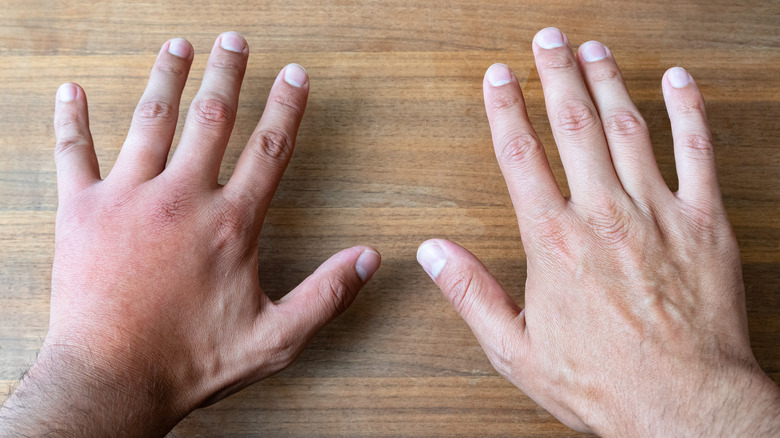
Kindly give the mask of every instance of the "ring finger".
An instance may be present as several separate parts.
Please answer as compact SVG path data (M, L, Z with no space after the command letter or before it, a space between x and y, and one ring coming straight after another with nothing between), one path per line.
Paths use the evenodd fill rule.
M173 39L164 44L152 69L146 89L135 111L128 135L112 172L113 175L123 175L124 181L139 182L153 178L164 169L176 128L181 97L193 58L193 49L188 41L181 39Z
M631 98L619 69L610 50L599 42L591 41L579 46L578 59L591 96L599 112L614 167L624 189L632 198L647 197L650 193L664 189L670 197L671 193L667 188L656 163L647 126Z

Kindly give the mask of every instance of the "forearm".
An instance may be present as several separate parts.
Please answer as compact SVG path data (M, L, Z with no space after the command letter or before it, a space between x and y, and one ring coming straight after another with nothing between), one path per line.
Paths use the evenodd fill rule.
M108 372L86 362L81 357L58 350L55 355L44 348L38 359L0 410L0 436L162 436L187 414L187 409L175 407L163 382L152 382L144 377L140 378L119 370Z

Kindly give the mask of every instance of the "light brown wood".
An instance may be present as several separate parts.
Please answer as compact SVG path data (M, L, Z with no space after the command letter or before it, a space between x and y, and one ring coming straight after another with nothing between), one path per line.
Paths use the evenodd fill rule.
M780 382L780 139L780 35L780 8L771 1L429 1L163 1L159 2L6 0L0 18L0 386L10 386L29 365L46 334L56 195L51 118L56 87L66 80L84 85L90 102L91 123L104 176L115 160L159 46L170 37L189 38L198 53L183 99L182 117L197 88L212 40L223 30L238 30L247 37L251 52L237 123L222 169L226 180L261 111L272 80L283 65L295 61L307 67L313 88L295 153L268 216L260 245L262 286L273 298L283 295L334 251L356 244L373 244L383 253L384 265L347 313L325 329L291 368L210 408L196 411L174 430L173 435L278 435L575 436L501 377L490 366L475 339L414 260L416 246L428 237L448 237L474 251L520 302L525 278L524 256L509 198L493 153L481 98L481 77L493 61L512 65L524 86L531 117L545 144L554 170L565 191L563 172L546 120L541 88L530 52L531 38L538 29L553 24L564 30L575 45L596 38L609 46L619 61L630 89L650 127L658 161L667 182L676 187L669 125L660 91L660 77L669 66L682 65L691 71L705 95L716 145L722 191L742 250L752 345L761 366L776 382Z

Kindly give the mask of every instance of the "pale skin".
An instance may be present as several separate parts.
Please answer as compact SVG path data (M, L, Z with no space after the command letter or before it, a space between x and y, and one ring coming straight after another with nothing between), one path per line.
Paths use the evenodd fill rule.
M516 210L529 265L524 309L520 309L472 254L449 241L433 240L422 244L417 258L472 329L498 371L571 428L609 436L778 435L778 387L762 373L750 351L738 249L720 198L702 98L690 76L681 68L668 71L662 82L672 124L680 189L673 194L664 184L654 160L646 126L632 104L610 51L585 43L575 57L565 36L549 28L535 38L534 50L553 129L572 193L570 200L562 197L527 115L517 78L503 65L491 66L484 81L485 101L497 154ZM344 310L380 265L379 255L370 247L358 246L339 252L282 299L273 303L259 287L257 245L262 219L291 154L309 88L307 73L294 64L286 66L275 80L264 114L225 187L217 183L218 170L231 131L248 52L245 40L233 32L217 38L199 92L190 109L180 144L166 167L181 93L194 53L188 42L174 39L163 45L119 158L111 173L101 181L89 128L84 90L68 83L59 90L55 113L59 195L50 330L34 366L0 411L0 435L150 436L164 434L192 410L220 399L287 366L317 330Z
M780 436L780 390L760 369L750 349L739 251L722 202L702 96L691 76L682 67L668 70L661 81L672 128L679 187L673 194L664 182L655 161L646 124L632 102L610 50L597 42L584 43L575 55L567 38L557 29L549 27L534 37L533 49L554 136L572 195L564 199L554 178L542 146L528 118L517 77L504 65L496 64L487 71L483 85L485 104L497 157L511 195L527 259L525 306L522 310L471 253L450 241L434 239L420 245L418 260L473 331L495 369L568 426L606 436Z

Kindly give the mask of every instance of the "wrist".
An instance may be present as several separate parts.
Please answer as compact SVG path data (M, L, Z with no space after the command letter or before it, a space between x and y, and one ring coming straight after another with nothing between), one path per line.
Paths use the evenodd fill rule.
M700 436L734 436L775 437L780 435L780 389L761 369L755 361L752 365L724 371L724 376L718 381L714 380L705 387L708 402L694 419L699 421L684 429Z
M162 436L190 412L191 407L181 402L167 380L150 369L145 374L138 369L138 364L128 364L118 360L108 361L102 356L76 346L50 343L46 341L35 362L4 406L0 418L6 432L16 435L44 435L51 433L76 434L82 436Z
M699 378L692 378L686 382L678 382L665 388L664 402L657 402L654 406L638 410L634 422L616 434L604 434L615 436L625 436L627 431L633 431L630 435L653 436L698 436L702 437L733 436L774 437L780 433L780 389L760 368L754 360L749 363L719 367L717 372L700 371Z

